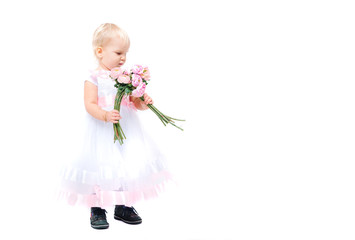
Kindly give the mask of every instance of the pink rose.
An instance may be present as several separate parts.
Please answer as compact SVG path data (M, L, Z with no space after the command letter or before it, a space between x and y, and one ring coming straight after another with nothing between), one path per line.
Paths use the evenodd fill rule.
M128 75L123 74L119 76L117 80L119 83L128 84L131 82L129 75Z
M123 72L121 68L117 67L113 68L112 68L110 73L110 77L113 79L117 79L119 76L123 74Z
M142 78L138 75L136 74L132 74L132 84L134 87L138 87L142 82Z
M132 91L132 96L137 97L141 97L143 96L145 92L146 85L147 84L143 83L141 84L137 87L137 88Z
M141 75L143 72L143 67L140 65L134 65L131 70L134 74L136 74Z
M146 67L143 71L142 78L147 81L151 80L149 79L151 78L149 69Z
M135 88L132 92L132 96L137 97L141 97L142 96L140 92L136 89Z

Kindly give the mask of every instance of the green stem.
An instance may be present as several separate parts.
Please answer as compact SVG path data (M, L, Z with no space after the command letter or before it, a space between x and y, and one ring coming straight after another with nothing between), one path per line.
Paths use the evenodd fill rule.
M119 142L121 146L123 143L123 139L126 139L126 137L123 131L121 126L120 125L118 120L118 123L114 123L113 125L114 129L114 143L117 139ZM125 93L123 92L125 91L118 91L115 98L114 109L118 110L120 113L120 108L122 99Z
M173 123L171 121L170 125L171 124L182 131L184 130L180 127L179 127Z
M166 115L165 114L166 117L177 121L186 121L184 120L178 119L170 117Z
M154 106L150 105L147 106L159 117L159 118L164 124L165 126L168 122L169 124L169 120L164 117L164 115L160 114Z
M165 125L169 122L167 121L158 114L155 112L153 111L155 110L151 110L154 112L152 113L155 113L164 125L165 126L167 126Z
M185 121L186 120L182 120L170 117L164 114L158 110L155 106L151 104L147 104L148 107L157 115L164 125L165 126L169 123L176 127L177 128L183 131L183 129L182 128L175 125L173 120L181 121ZM144 96L140 97L141 100L144 101Z
M170 121L169 117L168 119L166 115L161 112L153 105L149 104L150 108L155 110L153 111L158 115L163 118L166 123L170 122Z

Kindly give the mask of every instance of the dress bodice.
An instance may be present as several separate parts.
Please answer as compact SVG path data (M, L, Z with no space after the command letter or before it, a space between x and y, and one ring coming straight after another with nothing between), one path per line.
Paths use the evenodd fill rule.
M89 81L94 84L98 87L98 106L99 106L103 109L108 111L113 109L114 107L114 102L117 91L117 87L114 87L115 83L114 80L111 79L109 75L111 71L103 70L92 70L88 80ZM135 108L132 102L130 101L128 96L122 99L121 107L122 106L127 106L133 108L131 109L135 109Z

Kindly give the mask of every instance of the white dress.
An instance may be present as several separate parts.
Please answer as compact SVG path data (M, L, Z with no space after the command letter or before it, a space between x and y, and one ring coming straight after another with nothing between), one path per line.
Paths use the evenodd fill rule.
M74 160L71 164L63 169L59 197L67 200L70 205L84 205L90 207L106 207L116 205L126 205L130 206L139 200L154 197L163 189L165 183L171 178L164 155L159 150L154 142L141 126L138 113L133 104L128 98L124 98L121 105L120 114L122 117L120 123L126 137L122 146L117 140L114 144L114 138L113 123L105 122L96 119L86 112L85 123L85 132L81 151L78 158ZM103 109L109 111L114 108L114 100L117 90L114 86L114 82L109 76L109 71L99 70L91 71L91 73L87 80L94 84L98 87L98 105Z

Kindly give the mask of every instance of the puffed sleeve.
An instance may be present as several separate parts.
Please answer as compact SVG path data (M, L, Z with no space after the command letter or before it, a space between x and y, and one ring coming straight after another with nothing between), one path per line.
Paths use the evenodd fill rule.
M88 81L92 83L97 86L98 84L97 78L97 74L92 73L90 74L89 75L85 80L86 81Z

